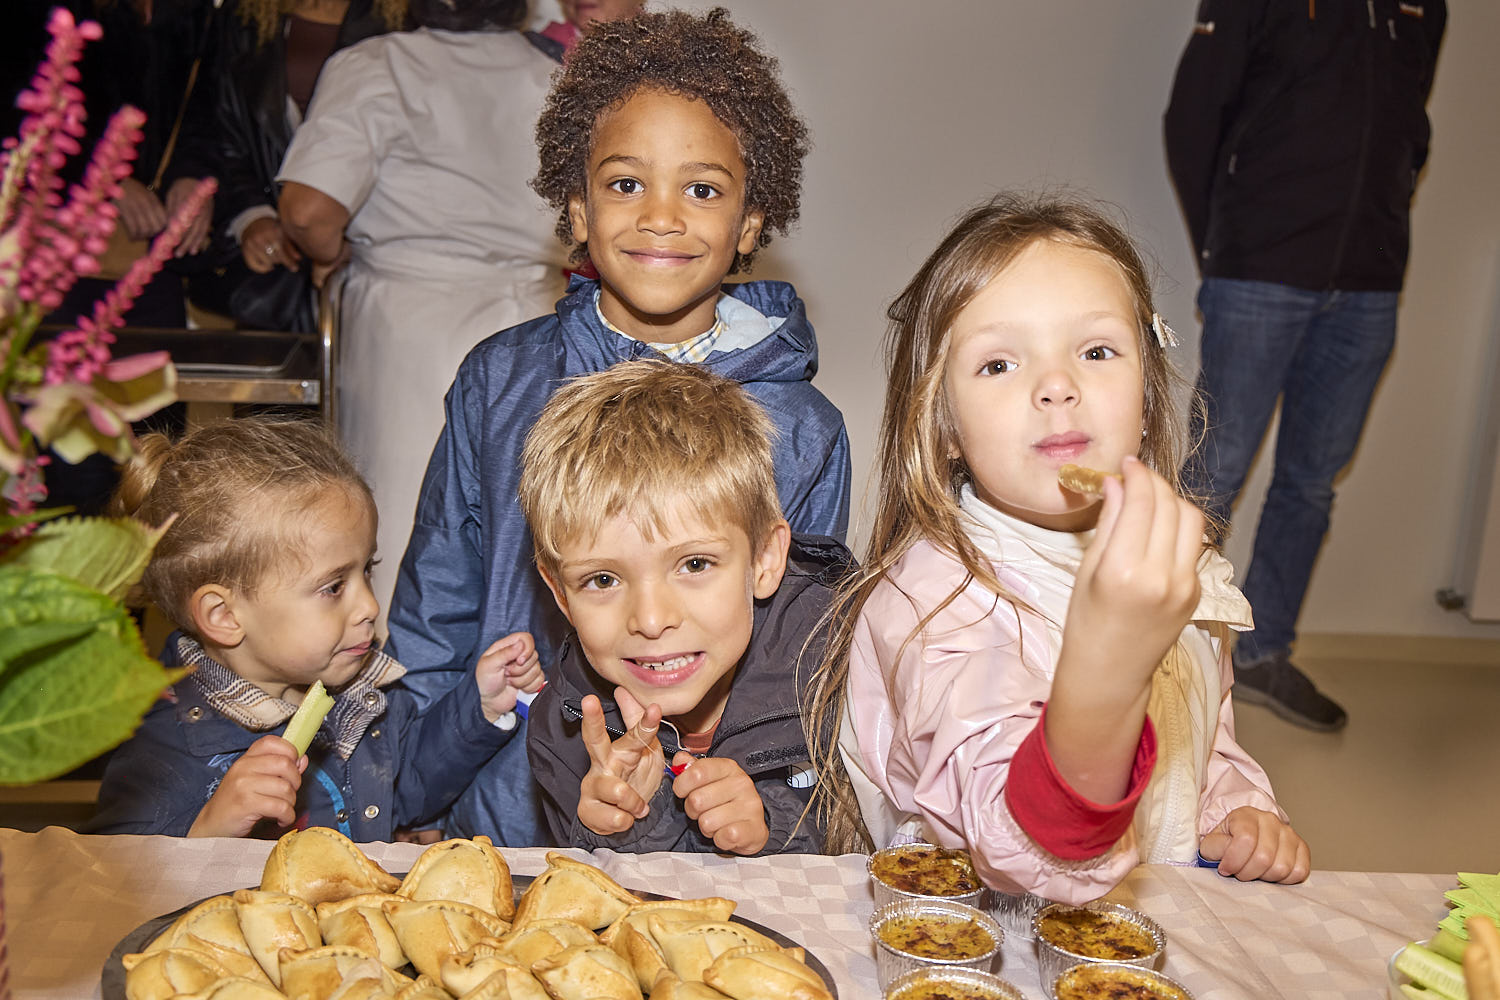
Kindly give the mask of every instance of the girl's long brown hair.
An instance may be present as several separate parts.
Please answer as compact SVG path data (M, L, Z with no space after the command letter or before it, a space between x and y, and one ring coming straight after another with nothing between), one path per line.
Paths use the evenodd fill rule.
M1097 209L1076 199L1004 193L964 214L889 308L885 346L887 388L877 453L878 499L874 524L860 569L845 582L828 614L828 644L807 691L808 718L822 723L808 726L813 762L819 774L815 804L819 821L826 827L825 851L837 854L873 848L838 751L839 724L845 707L850 654L861 611L869 597L913 545L924 539L957 558L966 571L944 601L925 615L907 639L910 643L934 617L976 579L999 598L1010 599L962 526L958 495L969 478L944 389L951 326L958 313L1029 245L1044 239L1098 252L1116 263L1134 299L1144 379L1142 460L1182 492L1178 472L1188 439L1174 403L1174 391L1191 398L1189 387L1171 363L1154 330L1151 282L1141 257L1122 228Z

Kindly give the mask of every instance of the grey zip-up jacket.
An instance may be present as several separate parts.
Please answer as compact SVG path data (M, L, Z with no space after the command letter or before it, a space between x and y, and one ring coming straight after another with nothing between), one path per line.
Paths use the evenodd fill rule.
M769 836L763 854L820 852L823 833L808 807L814 789L799 702L806 682L822 657L827 635L818 628L839 580L852 566L852 556L842 544L831 538L794 534L786 573L775 595L756 604L750 642L736 674L708 756L736 759L753 780L764 805ZM531 706L527 745L533 774L541 790L548 825L558 845L586 848L602 847L629 853L665 851L710 853L719 849L701 832L672 791L672 778L665 775L651 802L648 816L620 835L598 835L577 820L580 785L590 765L581 734L581 698L595 693L604 707L606 726L616 739L626 730L613 698L614 685L593 671L571 633L548 675L549 684ZM668 762L681 747L673 728L665 723L658 732Z

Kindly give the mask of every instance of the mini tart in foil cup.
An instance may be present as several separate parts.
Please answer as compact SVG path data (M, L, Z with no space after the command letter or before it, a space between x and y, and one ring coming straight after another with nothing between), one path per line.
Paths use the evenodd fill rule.
M1057 903L1043 907L1033 918L1033 932L1037 956L1040 986L1047 991L1062 971L1075 964L1111 962L1150 970L1158 967L1164 952L1166 941L1162 928L1147 916L1118 903L1099 900L1079 906ZM1093 954L1086 953L1087 949L1071 950L1053 943L1045 932L1050 918L1060 918L1077 911L1091 911L1119 919L1142 932L1155 946L1150 952L1136 957L1126 958L1101 952Z
M1024 995L1018 988L1001 978L990 973L964 968L937 968L929 967L902 974L887 986L884 996L885 1000L1005 1000L1025 1000Z
M986 891L976 873L966 851L945 849L931 844L918 843L901 845L876 852L866 861L877 909L890 903L910 899L943 899L977 907ZM957 869L973 885L972 889L954 891L953 887L942 884L946 879L938 877L951 875ZM938 874L931 877L930 888L922 883L925 865L932 865ZM892 868L900 874L903 886L886 880Z
M989 915L971 906L946 900L930 899L911 899L888 904L875 911L869 925L874 941L878 981L882 989L901 974L924 968L968 968L987 972L991 970L1000 952L1004 937L1003 931ZM989 948L951 958L916 954L899 948L888 941L881 933L909 920L929 921L936 925L956 925L966 932L973 933L978 938L989 937Z
M1058 975L1048 990L1049 996L1056 1000L1094 1000L1125 996L1141 1000L1194 1000L1193 995L1178 982L1157 971L1121 962L1086 962L1071 966Z
M1009 938L1030 940L1034 937L1033 918L1043 908L1050 905L1051 901L1030 892L1008 893L989 888L981 899L979 906L991 913Z

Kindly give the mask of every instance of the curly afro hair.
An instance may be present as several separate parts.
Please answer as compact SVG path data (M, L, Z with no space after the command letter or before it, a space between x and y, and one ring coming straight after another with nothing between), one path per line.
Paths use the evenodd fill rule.
M780 82L777 60L761 51L753 34L734 25L724 8L716 8L701 16L679 11L640 14L630 20L595 24L579 43L555 81L536 128L540 165L530 186L560 213L556 231L563 244L574 243L567 208L569 198L583 192L595 126L602 113L621 106L642 88L655 88L704 102L737 138L747 167L746 206L765 213L756 251L738 255L730 273L749 268L759 247L768 246L773 231L784 234L798 217L803 160L810 146L809 134ZM574 260L587 256L586 244L575 248Z

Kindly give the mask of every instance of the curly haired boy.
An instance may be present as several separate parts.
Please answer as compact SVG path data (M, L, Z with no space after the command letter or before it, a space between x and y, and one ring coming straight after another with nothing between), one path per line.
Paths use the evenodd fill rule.
M597 26L576 47L556 82L536 129L541 165L532 185L559 213L558 234L594 266L598 278L576 278L554 313L495 334L477 346L463 362L445 401L447 423L430 459L389 617L391 646L409 667L408 684L429 700L457 682L486 636L530 630L546 665L552 663L567 626L533 566L533 542L516 499L523 441L543 406L563 382L636 358L659 358L697 364L739 383L768 411L777 432L773 461L778 499L793 531L839 537L846 531L850 466L842 414L809 382L817 367L816 343L801 300L789 284L764 281L722 284L796 219L807 134L779 80L775 60L761 51L754 37L717 9L702 16L673 11ZM451 836L485 834L514 847L536 844L545 838L538 796L525 758L515 742L480 773L450 813L446 827Z

